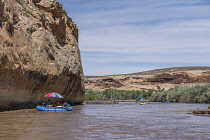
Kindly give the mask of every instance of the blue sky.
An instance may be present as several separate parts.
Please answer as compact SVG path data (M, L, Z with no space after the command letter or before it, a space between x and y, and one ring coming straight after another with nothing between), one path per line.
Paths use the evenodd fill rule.
M85 76L96 75L102 75L125 74L139 72L161 68L185 66L210 66L209 60L210 48L210 0L57 0L61 3L68 14L79 27L79 46L81 53L83 67Z

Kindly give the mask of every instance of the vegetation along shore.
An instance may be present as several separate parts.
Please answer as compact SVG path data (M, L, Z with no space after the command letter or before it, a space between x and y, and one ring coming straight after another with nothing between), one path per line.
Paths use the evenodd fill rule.
M123 100L137 100L140 98L144 98L147 100L154 102L160 102L164 101L180 103L210 103L210 84L205 84L205 85L185 86L179 87L181 86L177 86L173 88L166 90L162 88L158 87L154 90L136 90L130 91L126 90L108 89L107 89L103 91L95 91L90 89L86 90L85 96L85 100L88 101L101 101L118 100L116 101Z

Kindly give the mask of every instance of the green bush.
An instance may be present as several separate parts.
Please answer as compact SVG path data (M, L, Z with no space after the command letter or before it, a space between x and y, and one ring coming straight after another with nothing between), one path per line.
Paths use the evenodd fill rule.
M86 90L85 96L85 100L89 101L94 100L99 100L103 101L112 100L138 100L139 98L143 98L156 102L160 102L164 101L186 103L210 103L210 84L205 84L207 85L198 85L190 87L189 86L185 86L181 87L177 86L166 91L164 89L158 88L156 89L158 90L151 90L147 91L141 90L131 91L112 89L107 89L101 92L97 91L90 90Z
M16 2L17 2L21 5L23 6L24 4L23 0L16 0Z
M45 13L45 11L44 10L40 10L40 12Z
M136 100L140 98L146 98L146 100L149 96L150 97L154 90L146 91L139 91L141 90L133 91L135 90L131 91L122 90L112 89L107 89L103 91L102 92L90 90L86 90L85 95L85 100L89 101L92 100L99 100L103 101L112 100Z
M169 91L159 91L153 92L149 99L152 101L164 101L175 102L192 103L210 103L210 84L205 84L207 85L198 85L190 87L189 86L179 87L178 86L168 90Z

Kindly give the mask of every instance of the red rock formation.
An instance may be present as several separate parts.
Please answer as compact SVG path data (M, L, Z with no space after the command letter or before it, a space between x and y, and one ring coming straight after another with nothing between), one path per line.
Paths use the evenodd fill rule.
M67 16L66 12L63 10L62 5L55 0L8 0L0 0L0 98L0 110L15 109L32 107L47 100L43 96L49 92L57 92L64 96L64 101L65 100L73 104L81 104L84 100L84 78L78 45L78 27L73 22L71 18Z

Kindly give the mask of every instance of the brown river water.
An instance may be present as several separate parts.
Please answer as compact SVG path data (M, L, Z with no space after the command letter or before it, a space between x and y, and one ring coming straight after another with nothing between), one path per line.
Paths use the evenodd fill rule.
M18 110L14 111L0 112L0 139L3 140L78 140L82 139L89 140L104 140L117 139L136 140L155 139L160 140L167 139L184 139L203 140L210 139L210 117L206 116L198 116L191 114L192 110L201 109L207 109L209 105L207 104L193 104L171 103L152 103L145 105L140 105L133 102L121 102L118 104L86 104L78 106L74 106L74 110L69 112L41 112L34 109Z

